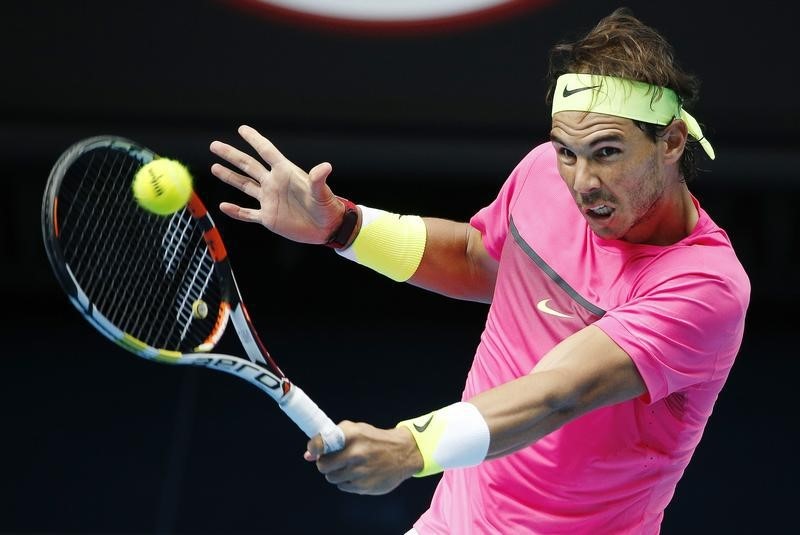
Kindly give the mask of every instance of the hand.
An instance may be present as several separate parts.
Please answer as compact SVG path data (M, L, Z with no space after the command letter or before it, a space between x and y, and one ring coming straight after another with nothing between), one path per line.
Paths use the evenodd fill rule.
M320 436L316 436L309 441L304 457L309 462L315 461L318 469L330 483L334 484L341 490L352 493L376 495L388 493L421 469L423 465L422 457L410 432L406 428L380 429L368 424L343 421L339 425L346 435L346 445L343 450L323 455L323 444Z
M344 212L344 204L338 200L325 182L333 167L328 163L321 163L306 173L283 156L271 142L250 126L242 126L237 130L242 137L259 155L266 165L257 159L225 143L215 141L210 144L210 151L242 172L234 171L218 163L212 164L211 171L214 176L257 200L261 206L257 209L247 208L226 202L220 203L220 210L231 217L243 221L259 223L275 233L298 242L318 244L326 242L341 222Z

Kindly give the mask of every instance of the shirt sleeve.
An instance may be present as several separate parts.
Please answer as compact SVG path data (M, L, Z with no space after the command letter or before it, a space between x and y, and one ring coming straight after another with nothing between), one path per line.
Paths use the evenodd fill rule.
M478 211L470 220L470 225L478 230L481 234L484 245L488 253L495 259L499 261L501 252L506 238L508 234L511 210L522 186L529 175L533 174L533 169L540 156L551 147L550 142L538 146L529 153L515 168L505 182L495 200L489 205Z
M722 276L707 273L678 270L672 277L662 272L650 277L654 282L650 284L645 283L633 298L621 306L609 311L595 323L620 346L633 360L647 387L646 402L654 402L682 389L726 375L732 365L742 338L746 306L741 297L742 293L735 282Z

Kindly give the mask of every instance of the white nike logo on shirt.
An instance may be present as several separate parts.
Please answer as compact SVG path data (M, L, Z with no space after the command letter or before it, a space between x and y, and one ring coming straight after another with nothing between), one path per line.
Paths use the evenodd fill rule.
M543 299L537 303L537 309L545 313L558 317L570 319L574 317L558 311L551 308L548 303L551 299Z

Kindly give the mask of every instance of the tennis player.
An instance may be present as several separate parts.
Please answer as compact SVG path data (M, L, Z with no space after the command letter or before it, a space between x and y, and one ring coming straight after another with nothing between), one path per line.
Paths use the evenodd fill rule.
M305 174L253 128L242 127L239 132L269 166L226 144L213 142L210 149L241 172L213 164L214 175L259 200L258 210L222 203L221 210L237 219L259 223L288 239L334 246L341 255L390 277L453 297L491 303L486 324L460 401L399 423L394 429L379 429L366 423L340 422L348 443L342 451L326 454L321 436L309 441L305 458L344 492L386 494L409 477L443 473L430 506L409 532L422 535L485 533L654 534L699 441L740 347L750 292L749 280L725 232L716 225L687 187L701 149L712 160L715 152L689 111L697 96L697 79L677 67L671 47L660 34L623 9L613 12L581 39L553 47L548 102L552 104L551 140L532 149L506 180L495 200L465 223L391 213L337 198L325 183L332 167L324 162Z

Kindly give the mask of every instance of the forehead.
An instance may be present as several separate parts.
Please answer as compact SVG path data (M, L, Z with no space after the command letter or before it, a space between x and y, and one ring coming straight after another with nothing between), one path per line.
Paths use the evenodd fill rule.
M643 134L631 119L598 113L578 111L563 111L553 114L550 133L552 139L566 143L579 143L585 141L590 143L597 138L604 138L610 136L621 138L622 140L631 139Z

